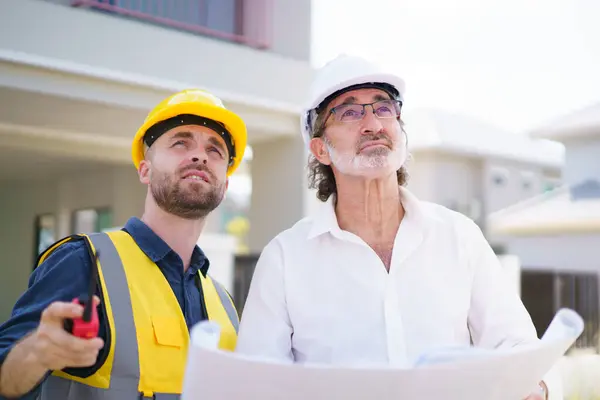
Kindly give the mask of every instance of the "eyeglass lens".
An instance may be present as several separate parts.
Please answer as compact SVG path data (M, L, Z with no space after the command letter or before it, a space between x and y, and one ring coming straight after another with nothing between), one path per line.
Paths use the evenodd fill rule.
M366 113L366 106L372 106L374 114L379 118L394 118L400 115L400 109L401 107L398 101L394 100L382 100L369 104L343 104L335 107L332 111L336 120L340 122L349 122L362 119Z

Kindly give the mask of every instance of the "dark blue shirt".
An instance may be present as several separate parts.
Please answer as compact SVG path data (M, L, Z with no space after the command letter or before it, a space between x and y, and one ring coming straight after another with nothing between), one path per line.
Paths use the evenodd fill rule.
M54 251L30 276L28 288L20 297L14 307L10 319L0 326L0 366L15 343L38 326L42 311L51 303L57 301L69 302L87 292L91 273L91 260L83 241L78 240L64 244ZM209 266L209 261L197 245L193 250L190 267L184 272L183 260L167 244L139 219L134 217L127 222L123 229L130 234L140 248L160 269L169 283L179 303L189 329L198 322L207 318L203 311L201 293L195 281L194 277L199 269L205 276ZM80 368L68 369L69 373L80 376L86 376L89 372L97 369L103 361L100 357L96 365L90 368ZM106 342L107 335L106 316L101 312L102 307L98 307L100 323L100 337ZM35 389L22 399L34 399L39 389Z

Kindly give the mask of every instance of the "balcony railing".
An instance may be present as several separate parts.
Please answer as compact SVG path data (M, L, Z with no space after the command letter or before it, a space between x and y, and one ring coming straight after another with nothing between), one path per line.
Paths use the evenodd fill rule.
M76 7L83 7L116 14L190 32L234 42L261 49L270 48L271 40L271 15L273 8L272 0L71 0L71 6Z

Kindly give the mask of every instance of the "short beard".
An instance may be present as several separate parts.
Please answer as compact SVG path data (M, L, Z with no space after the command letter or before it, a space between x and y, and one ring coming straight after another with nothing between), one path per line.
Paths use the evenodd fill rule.
M395 170L399 170L406 160L406 147L402 145L394 144L391 139L387 134L381 132L377 134L367 135L363 135L353 151L349 151L341 154L325 134L323 139L331 159L332 165L343 174L368 173L389 166ZM364 154L359 154L360 145L370 140L383 140L387 142L388 147L381 147L373 149Z
M193 193L188 190L186 194L182 189L180 181L173 181L167 174L155 171L155 178L150 181L150 189L153 197L158 206L166 212L184 219L192 220L196 220L204 218L211 212L218 207L222 200L224 195L224 185L220 184L209 189L202 189ZM204 171L214 178L210 171Z

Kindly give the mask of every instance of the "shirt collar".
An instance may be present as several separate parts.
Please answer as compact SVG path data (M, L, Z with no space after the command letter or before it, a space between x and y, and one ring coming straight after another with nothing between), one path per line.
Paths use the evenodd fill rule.
M146 255L150 259L155 263L164 259L168 254L173 252L169 245L141 220L137 217L133 217L128 220L123 229L130 234L138 246ZM210 264L208 259L201 249L196 245L193 251L191 258L190 269L195 274L199 269L205 277Z
M311 239L325 233L329 232L337 236L343 233L338 223L334 205L335 195L331 195L326 202L322 203L314 216L312 225L307 238ZM403 187L399 187L400 193L400 200L405 210L405 217L417 226L425 229L431 221L437 218L435 215L427 211L420 200L412 193L407 189Z

